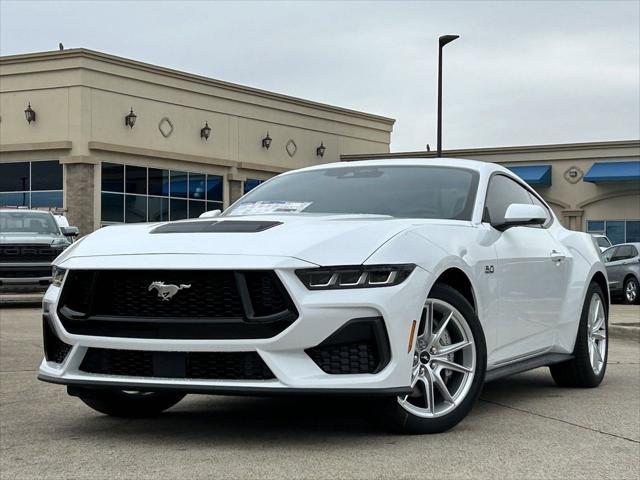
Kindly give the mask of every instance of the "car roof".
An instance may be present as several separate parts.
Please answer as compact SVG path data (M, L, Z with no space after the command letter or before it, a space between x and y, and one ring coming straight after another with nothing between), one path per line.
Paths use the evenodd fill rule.
M338 168L346 168L374 166L429 166L450 167L465 168L488 174L497 171L515 176L510 170L500 165L493 163L474 160L455 158L410 158L394 159L394 158L370 160L363 160L347 162L337 162L317 165L283 173L285 175L303 171L308 171Z

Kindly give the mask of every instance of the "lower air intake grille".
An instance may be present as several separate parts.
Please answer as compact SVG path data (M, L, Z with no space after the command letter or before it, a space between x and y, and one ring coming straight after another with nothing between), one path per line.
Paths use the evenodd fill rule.
M203 379L250 380L267 380L276 378L261 358L256 352L159 352L89 348L80 367L83 372L91 373L126 376Z
M63 363L71 349L73 347L60 340L51 326L47 315L43 315L43 342L46 360L60 364Z
M347 374L372 373L380 363L375 345L364 343L352 343L350 344L321 347L309 350L309 355L314 361L325 373L336 374Z
M381 317L353 319L351 320L325 340L321 344L305 351L309 356L326 374L355 374L376 373L382 370L388 363L390 359L390 349L384 321Z

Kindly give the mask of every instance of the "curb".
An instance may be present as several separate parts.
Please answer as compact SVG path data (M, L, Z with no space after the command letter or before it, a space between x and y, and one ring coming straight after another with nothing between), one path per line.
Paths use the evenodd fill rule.
M44 293L30 293L28 294L0 294L0 308L34 307L41 307Z
M614 325L609 325L609 335L611 338L627 340L640 342L640 325L636 326L632 326L618 325L612 324Z

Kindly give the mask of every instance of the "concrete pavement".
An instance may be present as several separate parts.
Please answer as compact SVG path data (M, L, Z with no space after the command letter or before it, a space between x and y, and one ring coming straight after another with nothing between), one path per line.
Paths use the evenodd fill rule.
M38 309L0 309L0 478L262 478L569 478L640 478L640 343L621 340L612 340L607 375L600 388L579 390L557 388L544 368L488 384L471 415L449 433L433 436L399 436L380 429L363 410L363 400L317 399L275 399L191 395L159 418L140 420L119 420L96 414L77 399L67 396L63 387L37 382L35 369L41 358L40 314Z

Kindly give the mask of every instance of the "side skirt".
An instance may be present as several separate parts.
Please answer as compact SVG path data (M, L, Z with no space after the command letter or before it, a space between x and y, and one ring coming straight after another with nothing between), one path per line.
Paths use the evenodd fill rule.
M545 366L551 365L564 362L573 359L573 355L567 354L552 353L533 357L518 361L502 366L490 370L486 372L485 382L489 382L508 376Z

